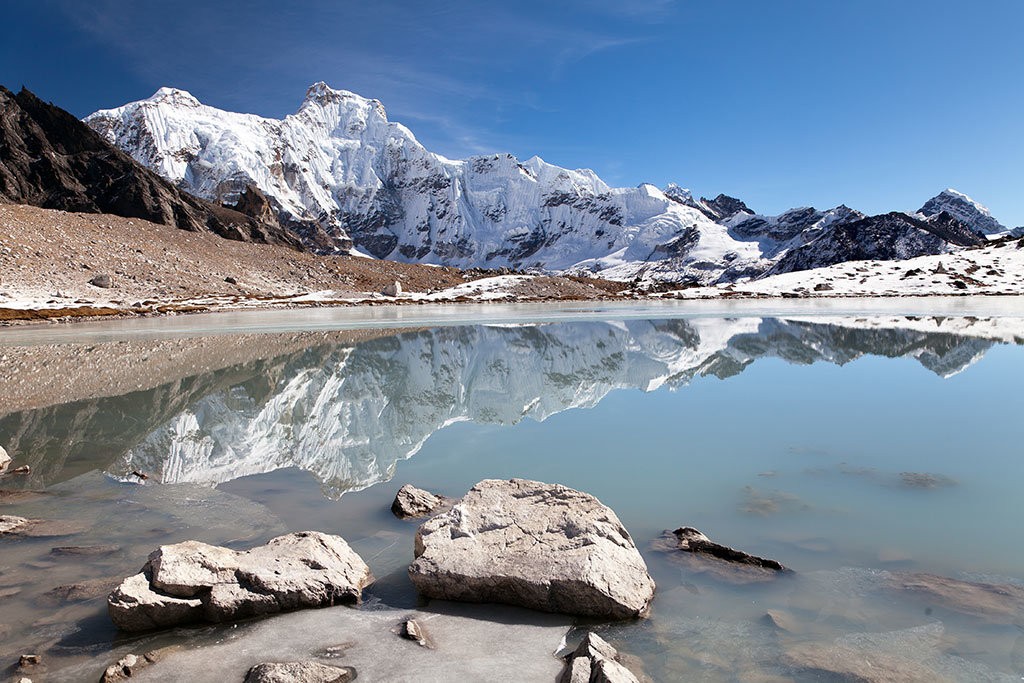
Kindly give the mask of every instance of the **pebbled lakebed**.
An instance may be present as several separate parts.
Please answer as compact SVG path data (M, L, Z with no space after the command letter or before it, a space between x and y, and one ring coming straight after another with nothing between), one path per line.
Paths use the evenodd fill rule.
M406 660L427 681L458 671L464 680L554 680L561 668L553 653L593 629L631 659L636 675L654 680L1019 680L1024 673L1024 548L1019 541L1024 353L1024 306L1014 299L977 302L932 300L728 305L465 307L404 312L290 311L11 329L0 336L0 443L13 459L0 483L0 514L47 521L33 534L0 536L0 668L13 677L21 654L41 655L33 681L95 680L121 656L170 645L183 647L176 672L193 679L230 676L232 657L296 656L350 641L337 662L372 680L400 680L409 667L373 668ZM648 619L611 623L419 598L408 576L419 520L397 520L389 510L397 491L406 482L456 500L481 480L513 478L559 483L591 494L616 512L658 584ZM359 608L335 607L245 622L128 636L117 632L106 613L106 595L159 545L195 540L242 550L289 532L312 530L343 536L376 575ZM781 562L792 571L765 580L703 564L659 548L663 531L693 525L721 543ZM434 654L387 630L413 612L439 642ZM459 653L459 666L430 659L449 646Z

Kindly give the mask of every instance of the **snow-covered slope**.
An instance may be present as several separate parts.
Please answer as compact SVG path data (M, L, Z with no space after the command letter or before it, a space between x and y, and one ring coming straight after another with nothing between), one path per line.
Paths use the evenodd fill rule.
M139 470L156 474L165 482L215 483L295 465L315 474L332 496L391 479L399 461L414 455L434 432L461 421L507 425L529 418L540 420L567 409L593 407L614 389L679 389L698 376L733 377L760 358L777 357L799 365L820 362L845 363L866 354L912 357L944 377L975 361L994 343L983 337L960 337L934 325L917 330L904 329L908 321L896 319L883 328L858 329L839 319L831 324L758 318L699 318L654 321L578 322L553 325L484 326L433 329L369 341L352 348L330 348L304 353L264 374L209 393L155 429L111 468L116 472Z
M883 259L868 259L843 262L807 270L774 272L759 279L710 287L684 289L666 295L681 298L713 298L739 295L797 297L808 296L853 297L970 295L995 295L1024 296L1024 239L1006 238L996 243L979 248L961 250L954 253L923 256L899 260Z
M91 114L85 122L137 160L195 195L252 213L277 212L278 220L320 251L345 251L352 247L379 258L465 267L532 269L576 273L597 273L609 279L709 283L763 275L789 252L827 236L834 227L867 217L842 205L827 212L799 208L774 217L755 215L742 201L723 195L697 199L676 184L661 190L649 184L628 188L611 188L592 171L563 169L535 157L522 161L506 153L451 161L424 148L407 127L389 120L381 102L318 83L311 86L297 112L280 120L224 111L204 105L186 91L163 87L148 99ZM985 233L998 226L984 208L949 190L922 208L924 229L937 237L902 241L898 250L884 231L862 233L878 244L859 244L847 255L843 242L821 250L833 262L856 258L858 253L893 254L892 258L945 252L961 244L928 227L935 217L958 219ZM805 248L799 267L824 266Z

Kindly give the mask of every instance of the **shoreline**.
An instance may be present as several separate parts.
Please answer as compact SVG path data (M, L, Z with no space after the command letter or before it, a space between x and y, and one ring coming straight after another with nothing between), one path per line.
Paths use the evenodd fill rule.
M907 317L1024 318L1024 295L992 295L978 296L842 296L795 298L777 297L731 297L682 299L654 297L643 299L561 299L537 301L414 302L335 305L312 302L303 305L205 309L179 313L146 313L129 311L119 315L8 321L0 322L0 346L21 344L91 342L106 340L236 334L407 328L481 324L540 324L570 320L623 320L640 318L735 317L852 317L875 316Z

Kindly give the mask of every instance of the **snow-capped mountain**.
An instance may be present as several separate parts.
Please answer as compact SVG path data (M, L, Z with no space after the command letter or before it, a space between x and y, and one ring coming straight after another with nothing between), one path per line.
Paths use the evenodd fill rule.
M265 194L288 224L316 222L341 250L351 245L376 257L468 267L539 267L554 271L582 265L601 269L626 262L641 262L706 247L719 256L723 246L756 261L756 249L732 243L725 230L696 209L672 201L652 185L623 189L611 188L591 171L562 169L535 157L522 162L507 154L452 161L426 150L406 127L388 120L382 103L318 83L310 88L297 113L280 120L227 112L203 105L185 91L164 88L148 99L90 115L87 123L134 158L197 195L232 206L251 184Z
M968 196L950 187L929 200L916 213L926 217L931 217L945 212L954 218L970 226L975 230L987 235L995 234L1007 231L1006 227L993 217L988 209Z
M561 168L534 157L523 162L506 153L452 161L424 148L409 129L388 119L382 103L318 83L311 86L297 112L280 120L224 111L204 105L186 91L163 87L150 98L93 114L85 119L95 130L143 164L195 195L239 209L276 212L279 220L320 251L359 250L379 258L467 267L538 269L557 272L597 273L606 278L679 281L705 284L764 274L790 251L816 241L835 227L866 217L844 205L826 212L800 208L777 216L756 216L742 201L723 195L697 199L680 186L611 188L591 170ZM909 243L925 250L910 255L941 253L966 243L932 238L931 219L938 215L974 220L950 202L906 229L923 233L890 253L904 254ZM888 245L857 245L853 252L886 253ZM884 242L889 238L879 230L862 235ZM829 258L853 258L828 248ZM806 249L800 264L814 263Z

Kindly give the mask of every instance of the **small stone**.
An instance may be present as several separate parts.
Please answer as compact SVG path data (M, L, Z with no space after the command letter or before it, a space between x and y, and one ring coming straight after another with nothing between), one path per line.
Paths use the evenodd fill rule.
M14 533L24 528L30 522L26 518L9 515L0 515L0 534Z
M421 489L415 487L410 484L406 484L400 488L391 507L392 514L402 519L426 516L446 506L447 500Z
M428 640L425 632L421 625L414 619L409 619L402 623L400 633L403 638L413 641L424 647L428 647Z
M237 284L237 279L232 276L228 276L224 278L225 283L235 285Z
M22 654L19 659L19 668L23 669L28 668L35 667L41 664L42 659L40 655L36 654Z
M247 673L243 683L347 683L355 679L356 673L352 667L338 667L311 661L304 662L270 663L265 663L252 667Z
M23 465L16 468L12 470L10 470L9 474L14 475L27 475L31 473L31 467L27 465Z
M382 290L382 294L389 297L399 297L402 293L402 287L400 281L395 281L388 285Z
M88 283L93 286L100 288L109 288L113 287L113 280L109 274L99 274L90 279Z
M124 657L114 664L106 668L100 680L100 683L113 683L119 681L127 680L137 674L140 669L148 665L145 659L132 654L129 654Z
M11 456L7 452L3 447L0 447L0 473L7 469L12 460Z

